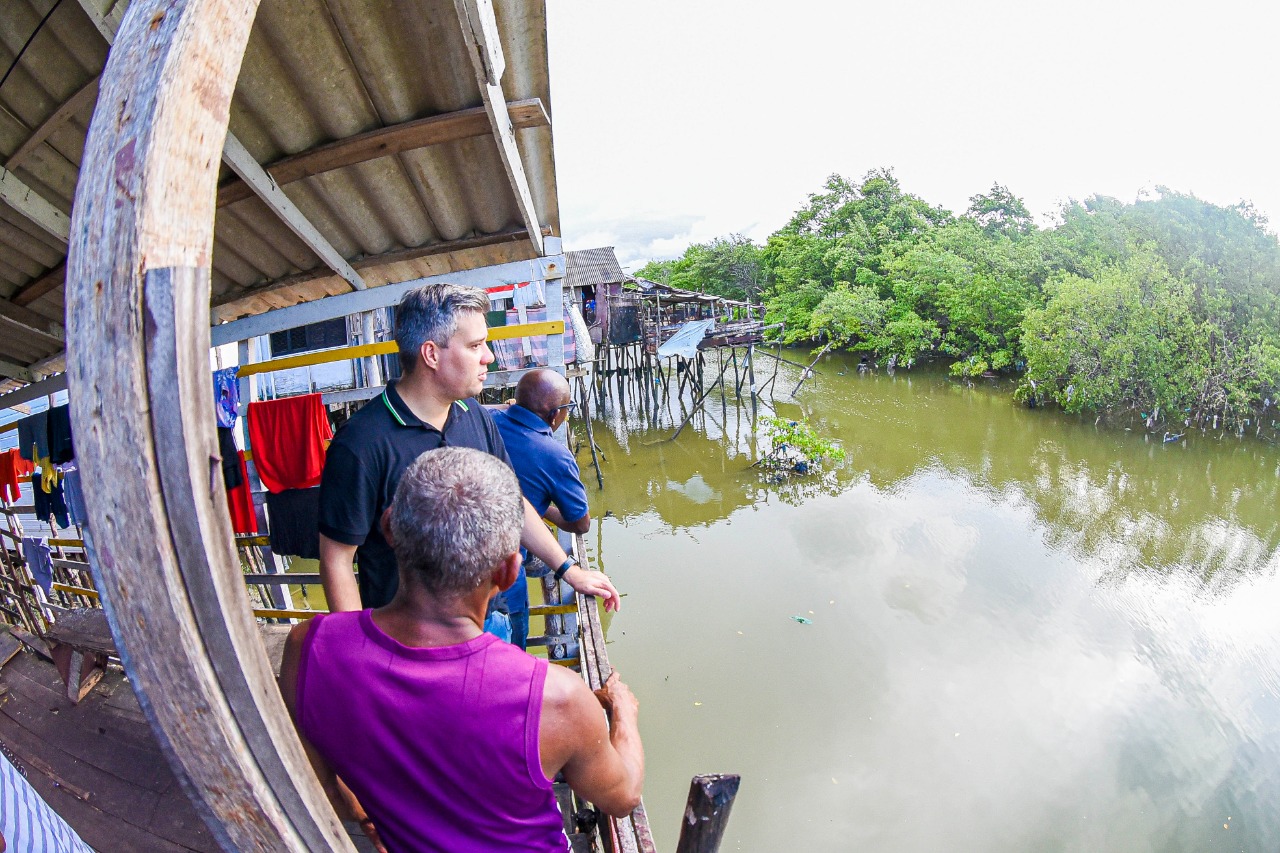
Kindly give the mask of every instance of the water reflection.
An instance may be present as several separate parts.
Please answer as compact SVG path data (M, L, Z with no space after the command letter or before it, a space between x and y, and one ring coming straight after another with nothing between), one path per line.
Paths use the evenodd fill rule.
M838 359L781 414L805 416L849 451L848 463L807 494L782 495L756 477L750 411L713 395L707 417L666 443L684 413L616 405L605 412L621 439L596 431L608 455L605 490L593 495L593 514L613 513L593 534L605 566L629 596L610 628L611 656L640 695L650 775L646 798L661 847L673 848L689 776L696 772L741 771L744 779L726 850L1089 851L1275 850L1280 839L1280 644L1273 626L1280 593L1276 559L1277 453L1263 444L1202 438L1169 445L1014 406L1002 388L960 386L933 375L840 375Z
M750 466L761 452L749 405L716 393L675 442L667 440L685 416L691 399L654 402L633 392L624 401L608 400L603 413L609 428L596 436L612 463L605 466L627 480L628 489L608 489L608 509L620 517L655 511L672 526L705 525L727 518L735 509L770 500L797 502L820 493L835 494L863 481L893 493L922 471L941 470L997 500L1025 500L1049 530L1050 544L1084 558L1103 558L1106 579L1137 570L1185 571L1216 587L1267 569L1280 543L1280 519L1274 509L1280 499L1280 454L1263 441L1194 433L1176 443L1014 405L1008 383L992 382L964 385L937 373L859 374L847 356L831 356L795 402L776 405L779 415L808 418L823 435L840 441L850 456L841 470L826 478L766 487Z

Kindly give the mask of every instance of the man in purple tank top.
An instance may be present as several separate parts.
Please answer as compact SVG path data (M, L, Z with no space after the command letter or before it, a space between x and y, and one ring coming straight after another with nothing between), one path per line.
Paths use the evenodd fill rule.
M401 581L393 601L379 609L323 615L293 628L285 647L280 678L282 694L319 776L340 812L348 808L391 853L431 852L568 851L551 781L559 771L580 796L610 815L625 816L639 803L644 771L636 698L614 673L607 686L612 696L612 731L596 698L577 674L534 657L481 631L489 599L514 583L520 568L519 541L524 512L519 484L510 468L494 456L466 448L446 447L423 454L404 472L384 524L395 553ZM340 794L339 776L359 803Z

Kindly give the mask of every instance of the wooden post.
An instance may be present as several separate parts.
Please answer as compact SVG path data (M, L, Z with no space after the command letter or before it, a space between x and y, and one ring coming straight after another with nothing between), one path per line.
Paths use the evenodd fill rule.
M740 783L740 776L733 774L696 775L692 780L676 853L716 853L720 848L727 823Z
M223 850L354 851L314 776L281 700L253 620L234 546L220 471L209 383L209 305L216 184L233 91L258 0L133 0L104 71L75 196L66 281L70 392L77 449L90 523L85 544L113 637L138 698L173 768Z
M381 368L377 356L369 356L363 360L363 365L366 387L377 387L384 384L381 372ZM373 311L366 311L361 313L361 343L366 344L376 343L376 319Z
M723 382L724 373L727 368L727 364L722 366L714 383L701 394L694 403L692 409L684 420L673 434L665 441L671 441L677 438L685 427L698 411L702 403L715 387Z
M812 374L814 367L824 354L835 345L835 341L830 341L822 348L809 365L802 373L801 378L789 396L794 397L803 384Z
M581 416L584 423L592 459L592 463L595 468L599 488L603 489L603 477L597 453L597 446L594 440L593 428L591 420L592 416L590 404L590 392L580 375L578 381L579 392L582 400L581 411Z

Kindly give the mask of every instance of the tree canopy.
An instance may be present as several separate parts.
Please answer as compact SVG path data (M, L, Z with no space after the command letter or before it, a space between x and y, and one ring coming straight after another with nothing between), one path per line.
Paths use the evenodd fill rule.
M1100 195L1062 205L1051 227L1039 228L1023 201L1000 183L971 198L969 208L959 216L905 191L890 169L877 169L855 182L834 174L761 246L738 234L689 247L681 259L648 263L638 275L687 289L765 302L768 323L783 323L783 340L824 342L908 364L923 359L947 359L955 375L972 376L993 371L1021 376L1020 396L1055 403L1072 412L1133 413L1164 424L1215 423L1240 427L1261 416L1280 395L1280 245L1264 217L1247 202L1224 208L1164 187L1131 203Z

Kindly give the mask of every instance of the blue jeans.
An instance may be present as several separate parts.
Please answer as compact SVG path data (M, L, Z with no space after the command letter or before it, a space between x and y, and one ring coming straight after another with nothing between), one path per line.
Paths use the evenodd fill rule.
M522 563L517 579L511 588L501 594L501 600L505 605L510 618L511 635L510 642L525 650L527 643L529 620L529 607L528 586L524 567Z
M504 642L511 642L512 636L511 620L508 614L498 610L493 610L487 614L484 625L484 631L494 635Z

